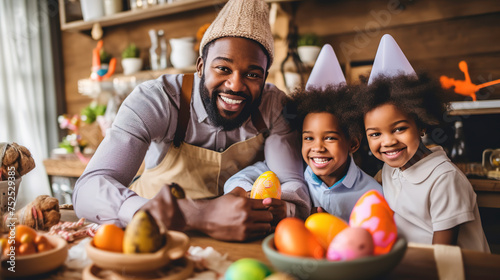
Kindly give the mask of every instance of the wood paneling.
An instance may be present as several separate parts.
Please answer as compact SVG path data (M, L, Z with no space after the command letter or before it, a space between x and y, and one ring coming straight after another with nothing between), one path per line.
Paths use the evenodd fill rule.
M436 76L444 75L462 80L463 75L458 68L458 62L464 60L468 62L472 81L477 84L500 78L500 37L495 34L500 34L500 1L488 0L469 1L433 0L406 1L346 0L329 1L323 0L307 0L300 3L295 19L301 33L313 31L322 36L325 43L331 43L341 63L371 62L374 58L381 36L386 33L393 35L414 68L427 71ZM214 19L220 7L214 7L111 27L104 28L104 48L114 56L119 58L122 51L128 43L135 42L142 51L145 62L147 62L147 50L150 45L148 29L164 29L167 39L186 36L194 36L199 26ZM64 31L62 36L67 113L77 113L92 100L77 93L77 81L90 76L91 58L91 51L95 46L96 42L83 33ZM482 93L489 98L500 98L500 86L496 85L483 90ZM279 73L271 73L270 78L282 87ZM282 59L278 55L273 67L275 72ZM463 100L463 96L451 95L449 100ZM394 9L400 4L405 7L401 10ZM118 63L117 74L123 70ZM280 41L277 45L283 48L284 42Z
M356 30L372 29L377 27L382 28L418 24L426 22L447 20L449 19L500 12L500 1L490 0L477 0L473 1L463 0L387 0L383 1L371 0L338 0L334 1L328 0L307 0L301 2L296 19L299 24L299 29L300 33L314 32L321 36L336 34L357 32Z
M130 43L134 43L141 49L141 56L144 60L146 66L148 64L147 53L150 46L150 41L148 33L149 29L164 30L167 39L189 36L195 36L198 28L204 24L212 21L215 17L218 11L216 7L211 7L186 14L172 15L139 22L110 27L104 29L104 49L114 57L118 57L118 62L116 73L120 73L123 71L120 63L121 53L124 48ZM84 33L63 31L62 36L63 51L65 74L65 85L68 114L76 114L80 112L82 108L88 105L91 101L91 99L78 93L77 83L79 79L89 78L91 72L92 50L96 45L97 42Z

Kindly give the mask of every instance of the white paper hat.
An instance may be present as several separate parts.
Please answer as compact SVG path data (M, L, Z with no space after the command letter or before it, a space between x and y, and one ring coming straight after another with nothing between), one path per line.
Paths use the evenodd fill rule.
M342 83L346 84L346 81L339 63L334 51L330 44L325 44L322 49L316 61L306 85L306 90L312 87L325 89L324 88L329 85L338 85Z
M412 75L416 77L416 73L409 62L396 42L392 36L386 33L381 39L374 61L370 76L367 84L371 84L376 77L380 75L384 75L390 77L402 74L408 75Z

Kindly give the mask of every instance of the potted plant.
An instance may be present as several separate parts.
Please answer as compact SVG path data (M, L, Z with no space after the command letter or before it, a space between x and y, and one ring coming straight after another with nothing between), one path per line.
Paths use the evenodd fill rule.
M121 61L124 73L126 75L132 74L141 70L142 66L142 60L140 57L140 51L134 43L128 45L122 53L122 61Z
M315 63L316 59L319 54L321 47L320 48L321 43L319 37L314 33L307 33L299 36L297 44L298 48L297 47L298 54L301 60L305 64L309 64L313 65Z

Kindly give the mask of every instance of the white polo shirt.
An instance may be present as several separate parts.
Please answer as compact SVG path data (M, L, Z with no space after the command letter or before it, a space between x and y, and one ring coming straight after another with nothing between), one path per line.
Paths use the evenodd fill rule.
M433 232L449 229L459 225L458 244L461 248L486 252L490 252L482 227L476 199L476 195L470 183L466 177L450 160L441 147L431 148L432 153L404 171L384 164L382 171L382 184L385 198L394 212L394 218L400 234L404 235L409 242L432 244Z

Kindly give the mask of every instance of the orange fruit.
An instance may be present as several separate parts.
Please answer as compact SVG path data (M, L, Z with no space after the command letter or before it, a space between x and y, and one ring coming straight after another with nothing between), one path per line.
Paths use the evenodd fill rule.
M25 243L33 241L37 235L37 232L32 228L28 226L24 225L17 225L15 228L15 240L16 242Z
M95 247L104 250L116 252L123 252L123 246L124 230L116 225L112 224L102 224L96 232L93 240Z

